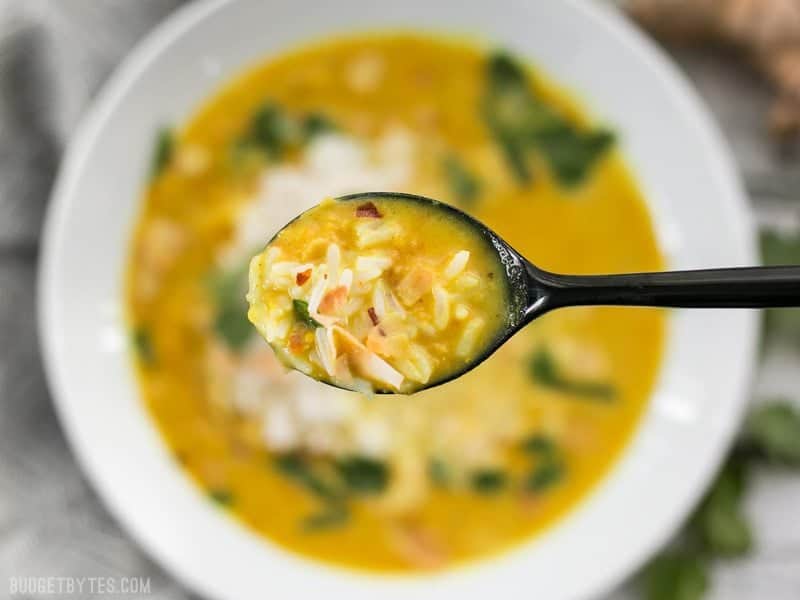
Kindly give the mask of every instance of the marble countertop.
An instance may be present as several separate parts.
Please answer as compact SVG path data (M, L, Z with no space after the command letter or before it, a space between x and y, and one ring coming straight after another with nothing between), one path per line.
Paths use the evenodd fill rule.
M22 576L149 576L150 592L140 597L179 600L193 596L147 558L114 522L84 479L63 438L43 376L36 335L34 300L39 235L50 187L64 145L86 105L110 71L138 39L181 2L173 0L0 0L0 597L9 593L8 580ZM800 162L774 146L765 133L764 115L772 97L763 82L736 67L727 57L682 50L674 55L711 108L735 154L759 220L763 223L800 223ZM800 591L800 477L762 471L757 477L747 505L757 532L757 548L751 557L714 566L714 586L708 600L799 600ZM774 346L767 348L753 396L755 400L777 396L799 398L798 350ZM608 598L635 598L623 587ZM37 599L46 595L27 594L23 597Z

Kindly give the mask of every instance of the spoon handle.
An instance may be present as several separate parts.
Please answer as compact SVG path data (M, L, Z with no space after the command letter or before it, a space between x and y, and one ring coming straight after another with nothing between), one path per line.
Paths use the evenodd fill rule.
M776 266L772 267L752 267L592 276L580 276L553 274L537 270L530 275L544 288L547 309L580 305L627 305L694 308L759 308L800 306L800 266Z

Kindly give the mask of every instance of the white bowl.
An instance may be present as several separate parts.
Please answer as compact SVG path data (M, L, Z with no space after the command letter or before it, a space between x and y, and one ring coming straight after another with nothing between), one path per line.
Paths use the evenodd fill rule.
M388 577L345 571L299 558L258 537L210 505L174 463L139 400L126 347L121 300L123 267L148 163L153 133L162 122L183 122L207 96L245 66L307 40L348 31L399 26L462 33L475 32L528 58L577 94L620 132L624 151L647 196L662 245L673 268L755 264L753 225L728 154L695 95L663 56L624 19L597 4L580 2L460 2L344 0L317 2L311 0L219 1L194 3L174 15L138 46L101 92L71 146L55 187L46 224L40 274L40 327L47 372L61 420L78 459L107 505L132 536L166 568L192 589L217 598L252 598L257 594L280 598L487 598L500 592L506 598L574 599L595 596L623 580L663 543L687 514L718 467L743 413L753 363L757 330L756 314L746 311L680 311L670 318L668 346L658 385L632 443L604 481L573 512L542 535L499 557L436 575Z

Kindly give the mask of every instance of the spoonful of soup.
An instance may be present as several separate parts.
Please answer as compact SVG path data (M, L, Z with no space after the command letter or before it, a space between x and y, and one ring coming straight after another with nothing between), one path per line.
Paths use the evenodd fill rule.
M536 267L485 225L450 205L420 196L400 193L361 193L327 200L288 223L250 263L249 318L284 364L320 381L346 389L365 392L409 394L447 382L476 367L519 330L551 309L582 305L625 305L675 307L779 307L800 305L800 267L756 267L631 274L581 276L551 273Z

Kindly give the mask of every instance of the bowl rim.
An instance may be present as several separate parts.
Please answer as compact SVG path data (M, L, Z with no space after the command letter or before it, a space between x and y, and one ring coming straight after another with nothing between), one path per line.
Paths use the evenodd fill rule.
M37 322L44 372L56 412L72 453L102 502L125 532L149 555L185 586L201 594L217 597L219 590L214 590L200 574L174 562L157 542L128 517L128 508L115 502L91 457L91 446L79 435L73 415L63 399L66 387L59 366L59 358L49 325L52 321L50 306L54 299L53 272L58 245L78 177L85 167L87 154L120 99L124 97L139 75L161 56L167 46L201 22L240 0L197 0L172 12L139 41L115 69L86 109L66 148L51 193L43 225L37 277ZM758 262L755 243L756 227L734 161L718 127L687 78L658 46L618 13L617 9L586 0L561 0L624 44L629 51L640 55L665 83L685 114L693 120L707 148L707 154L714 166L714 175L736 203L736 218L743 233L744 253L754 264ZM760 324L754 314L746 320L747 339L743 340L746 356L743 380L749 383L731 407L732 415L728 429L722 436L724 441L709 460L700 478L704 484L695 487L676 511L674 522L664 522L659 535L654 535L639 558L617 568L595 582L594 594L609 591L643 564L664 545L698 502L728 452L747 405L749 389L754 377Z

